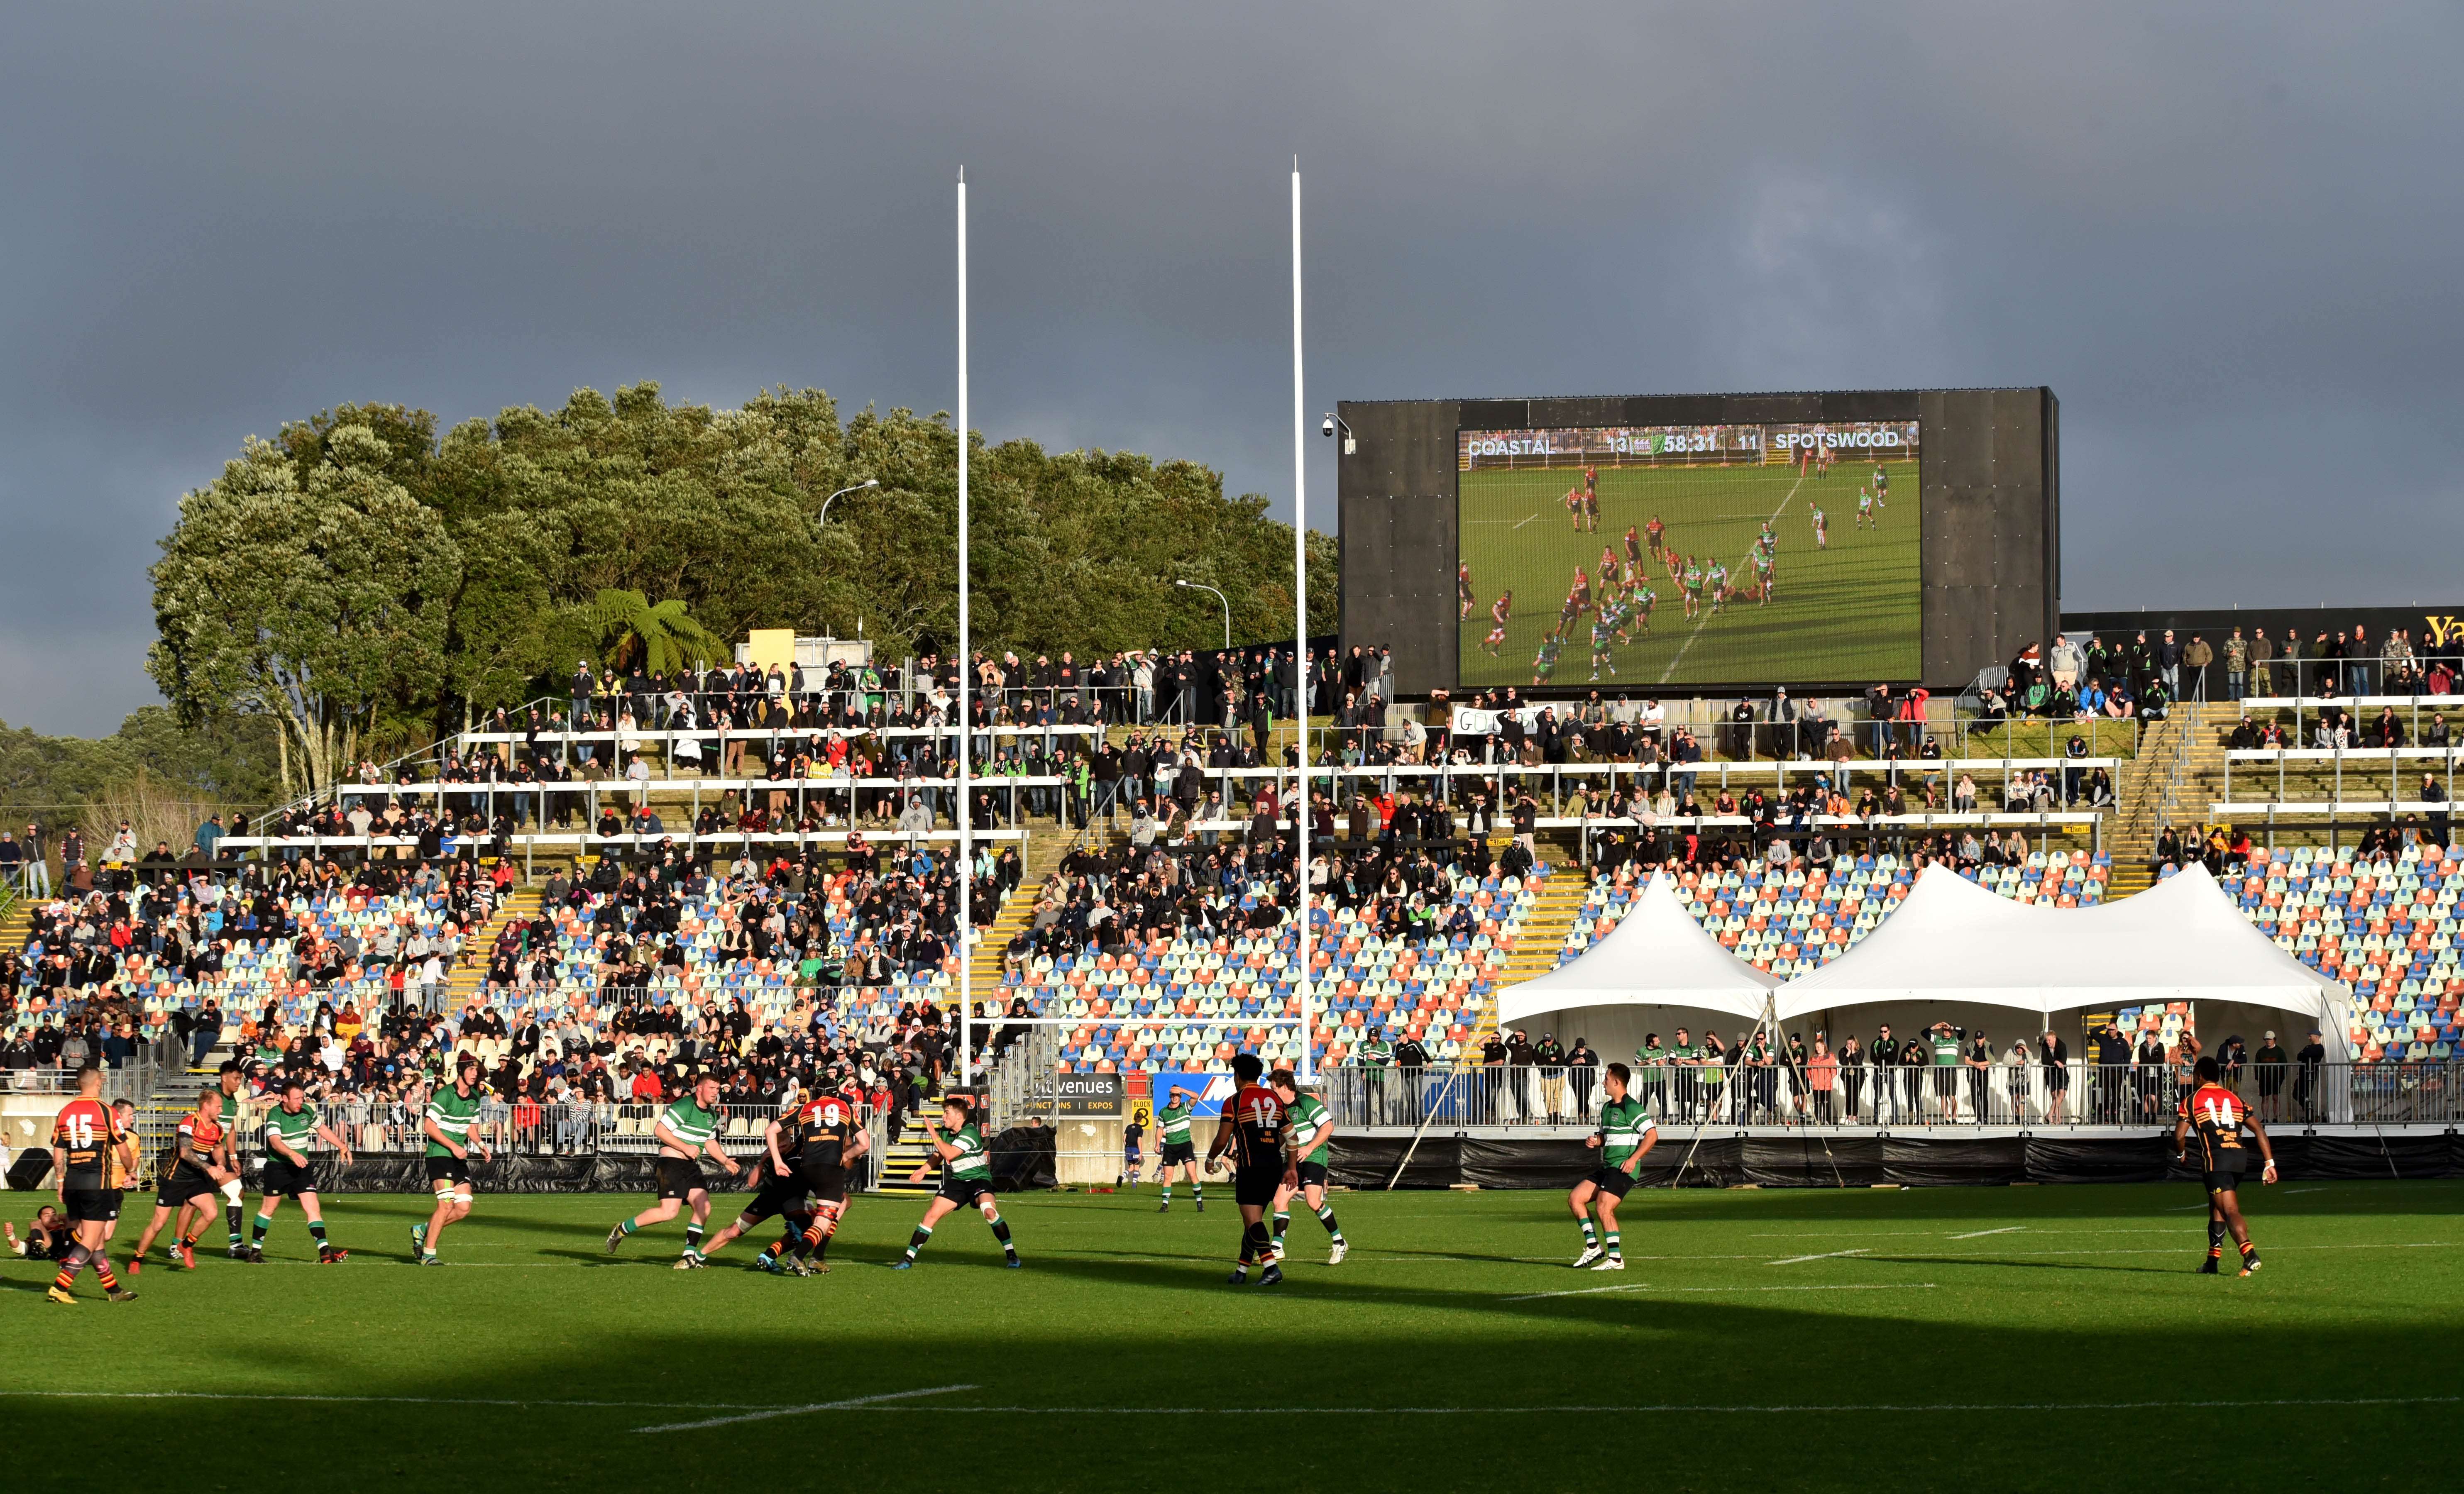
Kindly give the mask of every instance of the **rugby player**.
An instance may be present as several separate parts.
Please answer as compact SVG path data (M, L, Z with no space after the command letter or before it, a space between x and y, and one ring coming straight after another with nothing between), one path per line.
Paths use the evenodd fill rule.
M1467 561L1459 563L1458 582L1460 612L1460 620L1468 620L1475 604L1474 587Z
M1610 1064L1603 1076L1604 1102L1599 1129L1586 1140L1586 1148L1602 1149L1602 1163L1570 1192L1569 1204L1580 1226L1586 1243L1573 1267L1620 1271L1625 1268L1616 1211L1617 1203L1634 1185L1640 1160L1657 1142L1657 1130L1642 1100L1629 1094L1630 1071L1624 1064ZM1595 1207L1600 1227L1595 1233L1592 1214Z
M1597 682L1604 667L1613 678L1616 673L1612 654L1613 644L1621 619L1615 603L1602 607L1595 616L1591 631L1590 681Z
M1234 1162L1235 1197L1243 1226L1238 1263L1228 1284L1244 1285L1251 1262L1265 1260L1260 1285L1280 1285L1283 1276L1272 1257L1271 1238L1264 1219L1281 1191L1297 1187L1297 1173L1285 1152L1285 1110L1276 1091L1261 1083L1265 1064L1252 1052L1236 1055L1231 1065L1239 1089L1225 1110L1208 1156L1209 1171L1219 1171L1228 1153Z
M1271 1074L1269 1083L1285 1109L1291 1151L1298 1159L1294 1171L1300 1193L1331 1238L1329 1265L1340 1264L1348 1252L1348 1244L1326 1197L1333 1121L1331 1113L1318 1099L1300 1090L1292 1071L1280 1069ZM1285 1238L1289 1222L1289 1205L1294 1189L1280 1185L1272 1208L1272 1252L1274 1263L1280 1266L1285 1255Z
M425 1163L436 1202L429 1219L412 1227L411 1236L419 1265L441 1265L436 1247L446 1226L470 1215L473 1193L468 1159L474 1151L482 1161L493 1159L488 1147L469 1134L481 1104L480 1061L467 1051L455 1057L453 1083L434 1089L423 1115L422 1131L428 1139Z
M1821 507L1817 504L1811 508L1811 521L1814 538L1817 550L1827 549L1827 516Z
M1494 626L1480 647L1494 656L1506 639L1513 600L1512 589L1507 589L1492 604L1490 611Z
M104 1251L111 1225L117 1220L121 1203L121 1192L109 1186L114 1179L114 1164L134 1168L134 1143L119 1127L114 1111L99 1100L104 1078L99 1066L88 1066L78 1072L78 1095L58 1111L53 1134L56 1199L74 1237L46 1297L52 1302L75 1306L74 1282L85 1267L92 1266L111 1302L133 1301L137 1293L121 1287Z
M214 1218L214 1197L225 1181L237 1179L237 1170L231 1162L227 1137L220 1125L221 1095L210 1089L199 1093L194 1111L178 1122L174 1145L159 1170L156 1209L128 1262L127 1274L138 1276L156 1237L166 1223L174 1223L173 1258L187 1270L195 1270L194 1243Z
M795 1267L790 1252L809 1222L810 1211L806 1204L807 1186L801 1174L795 1115L780 1115L765 1126L763 1154L753 1198L735 1220L712 1239L703 1255L704 1261L769 1218L782 1218L786 1232L776 1244L765 1248L753 1263L754 1269L803 1274Z
M56 1261L64 1258L75 1243L74 1232L65 1217L54 1205L39 1205L24 1241L19 1239L11 1222L0 1221L0 1237L4 1237L8 1254L38 1261Z
M721 1122L717 1104L720 1083L715 1073L704 1071L687 1093L671 1106L653 1126L659 1151L654 1163L655 1204L611 1228L605 1239L606 1252L614 1255L626 1237L640 1229L674 1219L681 1206L691 1206L686 1246L677 1267L690 1270L702 1262L700 1247L712 1203L698 1159L704 1153L717 1160L731 1178L742 1171L716 1138Z
M1182 1168L1191 1186L1198 1213L1203 1211L1203 1184L1192 1139L1192 1106L1188 1088L1175 1085L1168 1104L1155 1113L1159 1138L1159 1175L1164 1188L1158 1212L1169 1212L1175 1167Z
M1660 516L1656 515L1644 528L1650 557L1657 559L1663 558L1665 553L1664 537L1667 527Z
M2274 1184L2278 1176L2269 1137L2239 1096L2220 1084L2221 1068L2213 1056L2200 1056L2193 1066L2197 1088L2177 1106L2176 1163L2189 1163L2191 1138L2196 1139L2197 1160L2209 1204L2209 1248L2199 1267L2200 1274L2219 1274L2223 1240L2229 1230L2240 1252L2240 1277L2250 1277L2262 1264L2238 1206L2237 1190L2247 1155L2239 1134L2246 1127L2255 1137L2263 1162L2262 1184Z
M246 1075L243 1066L234 1059L221 1064L217 1078L218 1123L223 1135L224 1160L231 1174L218 1190L224 1197L228 1238L227 1255L238 1260L245 1252L243 1182L238 1153L239 1139L246 1133L251 1096L246 1094Z
M825 1092L802 1108L795 1122L799 1175L811 1201L811 1216L788 1256L788 1269L799 1275L829 1271L825 1250L847 1209L848 1169L869 1151L869 1136L860 1124L858 1103L849 1093ZM996 1231L1007 1242L1005 1231L997 1224Z
M1564 634L1553 630L1544 636L1535 653L1532 684L1536 686L1547 684L1552 675L1565 641Z
M942 1181L901 1258L890 1263L894 1269L911 1269L937 1221L958 1208L973 1204L979 1207L1005 1254L1004 1266L1015 1268L1021 1264L1007 1223L1001 1219L991 1180L989 1159L980 1131L972 1119L969 1101L954 1095L944 1101L943 1117L951 1128L946 1137L930 1114L923 1118L930 1145L944 1162ZM929 1163L911 1174L910 1181L925 1181L931 1171Z
M1856 527L1862 529L1870 526L1878 528L1878 520L1874 513L1875 497L1870 490L1860 487L1858 501Z
M278 1104L266 1114L263 1135L265 1147L260 1175L261 1200L253 1223L247 1261L263 1264L262 1243L282 1197L297 1199L317 1244L319 1263L340 1263L348 1254L330 1245L307 1148L320 1140L333 1147L345 1166L353 1160L348 1143L323 1123L315 1110L305 1104L304 1081L295 1073L281 1081Z

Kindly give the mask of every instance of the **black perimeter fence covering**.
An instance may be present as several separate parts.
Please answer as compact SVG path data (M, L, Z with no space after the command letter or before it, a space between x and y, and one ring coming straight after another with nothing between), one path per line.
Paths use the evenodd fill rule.
M1762 1187L1917 1186L2195 1181L2204 1175L2173 1164L2169 1134L2116 1137L2036 1135L1972 1137L1821 1136L1816 1134L1705 1136L1700 1143L1665 1132L1638 1169L1643 1186ZM1382 1190L1402 1164L1401 1188L1564 1189L1583 1179L1597 1164L1598 1153L1577 1140L1494 1139L1431 1133L1413 1150L1410 1136L1337 1137L1331 1178L1337 1186ZM2464 1134L2272 1135L2282 1179L2430 1179L2464 1176Z

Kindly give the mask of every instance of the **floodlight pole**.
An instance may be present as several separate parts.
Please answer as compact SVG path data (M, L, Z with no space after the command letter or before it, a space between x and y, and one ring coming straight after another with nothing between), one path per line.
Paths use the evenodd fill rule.
M1295 154L1291 173L1291 227L1292 399L1294 478L1295 643L1294 658L1298 776L1292 818L1294 835L1298 929L1298 999L1301 1032L1300 1080L1311 1084L1315 1077L1311 971L1315 950L1311 912L1309 851L1310 820L1308 675L1309 633L1307 546L1301 191L1300 167Z
M1174 583L1177 587L1205 590L1217 596L1222 606L1223 618L1223 648L1228 655L1231 646L1231 633L1228 599L1218 587L1179 578Z
M957 665L957 816L960 865L958 931L959 1082L962 1088L971 1081L973 1068L971 1027L973 1017L972 965L973 910L972 818L969 788L971 634L970 593L969 425L966 187L961 166L957 185L957 546L958 644Z

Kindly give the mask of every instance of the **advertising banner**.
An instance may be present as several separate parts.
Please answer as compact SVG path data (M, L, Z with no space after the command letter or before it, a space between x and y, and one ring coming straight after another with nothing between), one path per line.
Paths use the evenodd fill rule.
M1158 1110L1168 1105L1176 1088L1188 1089L1193 1101L1193 1116L1199 1118L1220 1118L1223 1105L1235 1094L1237 1087L1231 1074L1167 1070L1149 1075L1151 1101Z
M1065 1073L1056 1075L1053 1110L1056 1115L1119 1117L1124 1114L1126 1091L1123 1076L1117 1073Z

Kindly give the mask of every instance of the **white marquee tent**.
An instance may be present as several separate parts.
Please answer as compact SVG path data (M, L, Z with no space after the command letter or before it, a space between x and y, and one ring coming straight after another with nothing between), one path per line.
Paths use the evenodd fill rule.
M1969 1002L2022 1009L2039 1014L2189 1000L2239 1003L2293 1013L2321 1031L2330 1063L2346 1059L2336 985L2287 954L2246 918L2205 868L2194 864L2140 894L2098 907L2068 910L2020 904L2001 897L1937 865L1922 874L1900 909L1842 956L1784 986L1777 995L1777 1017L1783 1022L1805 1014L1885 1002Z
M1506 989L1497 998L1500 1027L1510 1027L1534 1016L1572 1009L1620 1006L1660 1006L1699 1009L1758 1020L1766 1014L1770 992L1781 981L1732 955L1683 907L1666 873L1656 871L1624 919L1576 960L1549 974Z

